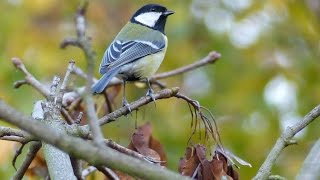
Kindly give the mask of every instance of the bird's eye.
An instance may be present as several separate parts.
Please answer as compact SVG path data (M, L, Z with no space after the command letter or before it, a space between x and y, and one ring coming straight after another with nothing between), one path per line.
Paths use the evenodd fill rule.
M151 11L154 12L156 11L155 8L152 8Z

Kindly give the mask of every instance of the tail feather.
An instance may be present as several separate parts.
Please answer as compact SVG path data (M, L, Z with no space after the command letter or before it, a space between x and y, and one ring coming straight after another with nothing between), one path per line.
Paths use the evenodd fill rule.
M92 93L101 93L106 87L110 81L119 71L119 69L115 69L117 70L114 70L107 72L99 79L97 83L95 83L92 87Z

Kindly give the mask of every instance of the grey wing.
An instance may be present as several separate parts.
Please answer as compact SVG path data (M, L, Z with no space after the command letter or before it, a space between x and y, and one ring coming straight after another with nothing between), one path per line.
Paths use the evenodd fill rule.
M148 55L156 53L162 50L165 46L165 41L157 41L153 42L143 41L125 41L115 40L109 47L106 51L102 60L99 71L102 75L103 74L112 69L114 69L123 65L134 61Z

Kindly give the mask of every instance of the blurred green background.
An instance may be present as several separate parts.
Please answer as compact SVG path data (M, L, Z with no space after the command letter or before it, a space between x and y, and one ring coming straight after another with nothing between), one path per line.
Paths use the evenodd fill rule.
M237 155L252 164L253 168L243 167L238 170L242 179L248 179L254 176L278 137L285 127L300 120L308 112L320 102L320 62L320 2L316 0L271 0L267 1L239 0L186 0L164 1L152 1L161 4L176 12L168 21L166 28L169 44L166 57L158 73L167 71L193 62L207 55L210 51L215 50L223 55L217 63L180 76L173 77L163 80L169 87L176 86L181 87L181 92L197 100L212 111L217 121L224 146ZM63 75L69 60L74 59L77 65L85 69L85 62L83 54L79 49L70 47L65 50L58 49L63 38L75 35L73 18L79 1L35 0L31 1L15 0L1 0L0 5L1 14L0 22L0 98L27 114L32 111L33 102L43 97L27 85L17 90L12 87L14 82L23 78L23 74L15 69L10 62L11 57L21 57L30 72L47 85L54 75ZM179 158L183 157L190 131L190 113L185 102L175 99L157 101L157 108L152 104L140 109L137 116L133 115L104 127L105 136L123 145L127 145L134 130L134 121L143 124L146 120L152 123L155 137L163 144L166 150L170 169L177 170ZM92 39L93 47L97 54L96 65L97 69L105 49L121 28L138 8L151 1L92 0L87 13L88 27L88 34ZM298 145L285 149L276 163L272 172L291 179L297 174L306 155L320 134L318 120L298 134ZM7 180L14 172L11 162L13 151L17 146L0 140L0 176ZM132 101L144 95L146 91L131 84L127 88L128 100ZM75 81L74 85L85 85L82 81ZM117 108L121 103L121 95L117 100ZM7 125L0 121L0 126Z

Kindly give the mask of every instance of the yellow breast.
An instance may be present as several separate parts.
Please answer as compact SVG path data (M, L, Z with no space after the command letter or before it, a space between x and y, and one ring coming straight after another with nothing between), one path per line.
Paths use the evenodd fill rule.
M163 35L166 43L166 45L163 50L159 52L142 58L132 63L130 68L132 71L131 73L138 77L140 77L140 79L149 77L155 73L159 68L165 56L166 51L167 47L167 37Z

